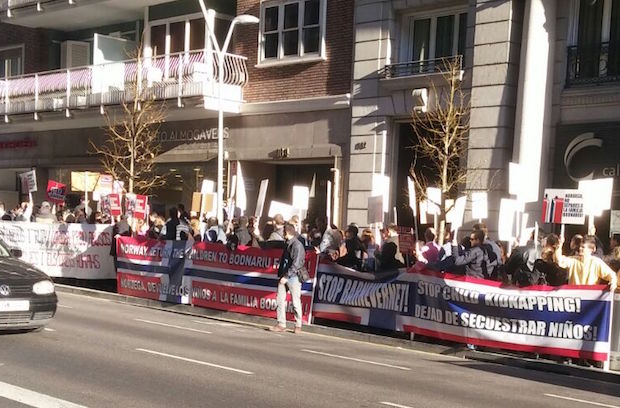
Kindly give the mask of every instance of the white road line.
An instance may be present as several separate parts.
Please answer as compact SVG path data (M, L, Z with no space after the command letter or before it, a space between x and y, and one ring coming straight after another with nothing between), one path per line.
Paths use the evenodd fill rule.
M545 396L555 398L571 401L603 407L610 408L620 408L620 406L601 403L590 401L583 400L570 397L568 397L552 394L544 394Z
M302 349L302 351L309 353L317 354L337 358L364 363L380 366L386 367L393 368L406 371L411 371L411 369L407 367L398 366L389 364L372 361L359 359L355 358L337 355L322 352L306 349Z
M60 308L74 309L73 308L73 307L65 305L60 304L56 305Z
M48 327L44 328L44 331L52 332L56 332L56 330L51 328L46 328Z
M18 402L22 404L37 408L86 408L85 406L77 404L26 389L2 382L0 382L0 397Z
M189 331L206 334L212 334L212 332L208 331L200 330L187 327L180 326L174 325L158 322L136 318L134 321L142 322L144 323L156 325L173 328Z
M192 320L192 323L193 322L206 325L215 325L225 327L229 327L236 326L236 325L231 323L217 322L211 322L195 320Z
M164 353L146 349L138 348L135 350L143 352L160 356L166 357L197 364L212 367L235 372L248 375L252 375L255 373L247 371L234 368L206 362L179 356Z
M385 402L380 402L380 404L397 408L414 408L409 406L383 401Z

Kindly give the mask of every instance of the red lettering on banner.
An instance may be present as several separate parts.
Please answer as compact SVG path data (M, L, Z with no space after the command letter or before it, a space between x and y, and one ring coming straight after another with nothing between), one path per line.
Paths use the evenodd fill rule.
M120 272L117 272L117 285L118 293L126 295L157 300L159 299L159 293L148 289L154 287L151 285L161 285L161 278L155 277L143 276Z

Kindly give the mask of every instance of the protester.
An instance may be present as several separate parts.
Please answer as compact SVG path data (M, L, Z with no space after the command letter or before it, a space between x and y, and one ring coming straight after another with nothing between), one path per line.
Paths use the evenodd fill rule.
M121 215L118 222L113 225L112 230L112 238L111 242L110 255L113 255L115 262L117 258L117 253L116 249L117 243L118 238L122 236L128 237L132 236L132 230L127 220L126 215Z
M391 242L385 242L381 248L381 251L375 253L375 269L377 272L390 270L394 270L405 267L405 264L396 257L398 249L395 243Z
M611 291L615 290L617 283L616 271L614 271L601 260L593 255L596 251L596 241L594 237L588 236L583 241L579 249L580 256L574 257L567 257L561 254L561 244L556 250L556 258L560 267L568 268L568 283L572 285L596 285L601 280L605 281L609 284Z
M482 244L489 245L495 254L498 261L498 264L502 264L501 260L502 256L500 248L495 242L489 239L488 234L488 229L485 223L478 223L473 225L473 231L479 230L483 231L484 235L484 240Z
M340 246L342 241L342 236L336 228L328 228L327 221L326 217L316 217L315 222L317 228L322 235L321 241L319 245L319 251L322 253L327 253L330 251L339 251Z
M580 234L575 234L571 239L569 246L569 256L581 256L582 254L583 245L584 237Z
M286 295L287 287L291 294L295 318L295 326L294 333L300 333L302 329L302 316L301 293L302 283L300 279L305 268L305 250L302 244L297 238L297 233L294 226L287 224L284 228L284 232L287 245L280 262L280 266L278 271L277 310L277 324L269 329L278 333L286 330Z
M240 245L251 246L253 238L248 229L248 224L249 222L248 217L241 216L238 221L238 228L236 229L234 234L237 238Z
M194 242L201 242L202 240L200 224L200 222L198 218L192 218L190 221L190 229L191 229Z
M54 214L52 214L52 207L49 202L43 201L35 217L36 222L41 223L45 223L50 224L54 222L56 218Z
M284 218L282 214L276 214L273 218L273 222L274 230L269 236L267 240L270 241L285 241L284 230L285 223Z
M218 243L222 244L226 244L227 240L226 235L224 231L220 226L217 217L210 217L207 221L207 229L205 232L203 239L204 242Z
M424 263L435 262L439 259L440 246L435 242L436 237L436 233L434 228L429 227L425 231L424 235L425 239L425 245L421 247L419 251L416 251L417 260Z
M405 260L400 250L398 234L397 227L395 224L391 224L383 231L384 235L384 243L390 242L395 244L397 249L395 257L399 261L404 264Z
M180 230L177 231L177 227L178 227L180 223L178 217L178 211L177 207L169 207L169 218L166 222L161 232L161 239L168 240L175 240L180 239Z
M483 249L483 245L485 242L485 232L481 229L476 229L470 235L471 249L466 252L462 255L454 255L454 266L465 266L465 275L481 279L490 279L493 274L496 264L489 257L489 252ZM458 254L458 248L453 247L452 251L454 254Z
M343 250L337 262L340 265L360 270L362 269L363 258L366 250L358 236L359 229L354 225L350 225L345 232L345 240L343 244Z

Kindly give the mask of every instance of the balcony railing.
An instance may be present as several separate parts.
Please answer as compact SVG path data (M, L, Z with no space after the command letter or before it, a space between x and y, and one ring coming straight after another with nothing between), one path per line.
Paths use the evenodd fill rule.
M574 46L568 47L567 79L566 82L567 87L578 85L583 85L604 83L620 81L620 42L613 43L609 42L586 47L582 47Z
M180 106L182 98L216 96L219 68L223 69L223 78L225 86L245 87L248 80L246 58L238 55L226 54L224 61L224 66L220 68L215 54L202 51L185 52L141 59L142 72L139 76L138 60L131 60L76 68L64 69L8 78L0 81L0 115L5 115L6 122L8 115L66 110L68 115L70 109L82 109L107 105L115 105L133 100L135 93L139 90L143 97L160 100L177 98Z
M379 71L380 76L386 79L396 78L428 74L441 73L448 71L451 64L455 62L459 64L459 65L462 70L462 56L458 55L457 56L445 57L429 60L413 61L388 65Z

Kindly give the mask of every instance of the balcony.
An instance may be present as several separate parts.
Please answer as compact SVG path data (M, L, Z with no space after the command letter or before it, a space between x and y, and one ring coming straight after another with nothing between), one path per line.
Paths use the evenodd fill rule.
M238 112L242 101L242 90L248 80L246 57L229 54L225 55L224 66L220 67L214 54L199 50L142 59L141 70L138 70L138 59L76 68L64 69L14 77L0 81L0 113L8 124L10 115L33 114L36 120L39 113L62 111L69 117L71 109L85 109L115 105L132 101L136 90L142 92L144 97L159 100L175 100L179 107L183 106L184 100L192 98L210 109L217 109L219 92L217 80L220 68L223 72L224 84L221 90L224 103L224 110L228 112Z
M383 87L388 90L395 90L409 88L426 87L433 83L438 86L443 79L445 73L450 71L451 64L456 63L461 69L462 75L462 55L444 57L435 59L418 61L412 61L387 65L379 71L380 80Z
M594 45L590 47L582 47L574 46L568 47L568 53L566 87L585 85L594 85L620 81L620 43L612 43L608 42Z

